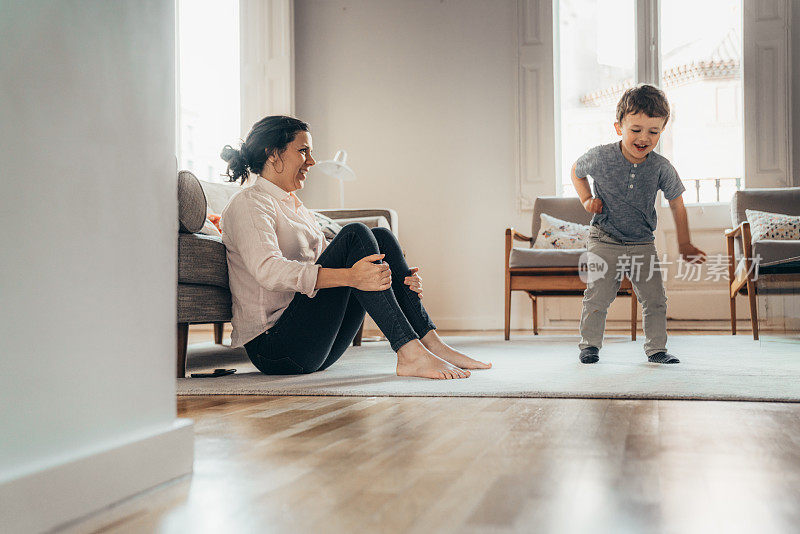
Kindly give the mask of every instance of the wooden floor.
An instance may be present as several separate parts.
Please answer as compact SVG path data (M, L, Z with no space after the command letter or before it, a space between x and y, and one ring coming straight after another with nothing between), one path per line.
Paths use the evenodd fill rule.
M75 532L315 532L563 532L664 533L796 532L800 530L800 404L691 401L469 398L231 397L179 397L177 415L194 419L196 435L194 475L76 527Z

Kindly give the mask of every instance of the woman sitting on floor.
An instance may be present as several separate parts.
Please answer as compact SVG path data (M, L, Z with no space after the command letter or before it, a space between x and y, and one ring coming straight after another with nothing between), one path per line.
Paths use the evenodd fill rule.
M329 244L314 218L293 192L303 188L308 169L315 164L308 125L295 118L271 115L256 123L239 150L226 146L220 155L227 163L229 180L245 182L251 172L258 175L254 184L235 194L221 215L222 234L227 253L230 287L233 300L232 347L244 346L251 361L264 374L299 374L324 370L338 360L356 336L367 311L397 352L397 375L442 379L470 377L470 370L492 367L452 349L439 337L421 301L422 285L416 269L409 269L397 240L391 231L355 223L347 224Z

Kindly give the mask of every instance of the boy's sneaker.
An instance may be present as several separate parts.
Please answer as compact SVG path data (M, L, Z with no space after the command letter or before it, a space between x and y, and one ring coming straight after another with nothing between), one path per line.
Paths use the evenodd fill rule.
M588 364L595 363L599 361L599 349L596 347L590 346L583 349L581 349L579 357L581 363Z
M659 352L648 356L648 361L653 363L668 364L676 364L680 362L678 358L666 352Z

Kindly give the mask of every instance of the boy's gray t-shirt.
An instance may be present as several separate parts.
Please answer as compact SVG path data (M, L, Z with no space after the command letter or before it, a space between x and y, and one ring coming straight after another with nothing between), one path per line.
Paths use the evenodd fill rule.
M657 190L662 189L666 199L670 201L680 196L685 190L676 170L666 158L654 152L649 153L644 162L637 164L630 163L622 154L619 141L611 144L597 146L589 150L577 160L575 172L578 177L583 178L590 174L594 181L594 196L600 199L603 205L602 213L593 215L591 223L622 242L653 242L657 221L655 206Z

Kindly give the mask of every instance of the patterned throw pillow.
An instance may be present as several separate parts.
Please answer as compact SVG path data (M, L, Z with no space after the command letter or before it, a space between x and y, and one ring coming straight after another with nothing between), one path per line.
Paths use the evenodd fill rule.
M543 213L540 216L541 226L533 247L535 249L578 249L585 248L585 243L589 236L589 226L562 220Z
M312 211L316 221L325 235L326 239L330 241L342 230L342 226L337 223L332 219L316 211Z
M784 214L745 209L746 217L750 224L751 232L751 241L754 242L761 240L800 240L800 216L795 216Z
M198 233L209 235L220 238L222 237L221 230L219 223L220 219L220 215L208 211L206 219L202 228Z

